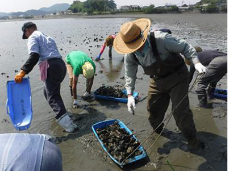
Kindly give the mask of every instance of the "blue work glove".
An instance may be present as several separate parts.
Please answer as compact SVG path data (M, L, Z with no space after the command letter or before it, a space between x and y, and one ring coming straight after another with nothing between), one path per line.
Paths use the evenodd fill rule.
M102 55L100 55L96 57L95 60L95 61L99 61L100 60L100 56Z

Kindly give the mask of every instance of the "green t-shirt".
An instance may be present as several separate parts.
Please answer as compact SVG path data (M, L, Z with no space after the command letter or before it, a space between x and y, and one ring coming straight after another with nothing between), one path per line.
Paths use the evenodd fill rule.
M83 66L85 62L89 62L93 65L94 69L94 74L96 69L95 63L92 60L88 55L81 51L73 51L67 55L65 59L67 64L70 64L72 66L73 70L73 74L78 77L78 76L80 76L78 75L83 73L82 66Z

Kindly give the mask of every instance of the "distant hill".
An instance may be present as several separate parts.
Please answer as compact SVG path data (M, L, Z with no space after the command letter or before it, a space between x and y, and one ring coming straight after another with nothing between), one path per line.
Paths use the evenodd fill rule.
M32 15L34 16L39 15L44 15L49 13L44 11L38 10L27 10L29 11L21 12L14 12L9 14L9 15L14 16L18 16L23 15L27 16Z
M61 3L63 4L56 4L49 7L44 7L39 9L39 10L47 12L55 12L66 11L70 6L70 5L66 3Z
M0 17L7 16L8 16L8 13L2 12L0 12Z
M0 12L0 17L11 16L18 16L23 15L27 16L31 15L35 16L39 15L43 15L52 13L56 12L65 11L70 7L70 5L66 3L61 3L63 4L56 4L49 7L45 7L41 8L38 10L33 10L35 9L24 11L26 12L14 12L10 13Z

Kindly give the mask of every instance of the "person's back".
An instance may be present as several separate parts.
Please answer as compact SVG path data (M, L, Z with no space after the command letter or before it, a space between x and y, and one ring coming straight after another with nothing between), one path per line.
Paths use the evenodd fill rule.
M201 63L205 66L208 66L212 60L218 57L222 57L222 56L226 57L227 55L226 53L222 52L217 49L218 50L206 50L198 52L198 58ZM190 68L190 84L191 82L192 81L195 70L195 69L194 65L191 65Z
M49 36L40 31L36 30L37 31L34 31L28 39L28 44L29 54L32 53L37 53L40 55L39 62L47 60L51 58L61 58L61 56L59 52L56 44L54 40Z
M72 66L74 75L79 76L79 74L82 74L82 67L85 63L86 62L90 62L93 66L95 69L96 67L94 63L90 57L88 55L81 51L73 51L67 55L66 59L66 63L71 65Z
M4 171L47 171L53 170L58 171L62 171L62 158L61 153L59 149L56 145L49 141L47 136L42 134L25 134L13 133L11 134L0 134L0 156L1 170Z
M205 50L203 51L198 53L198 57L200 62L205 66L209 65L209 64L214 58L222 56L226 56L227 54L223 52L222 52L217 49L218 50Z

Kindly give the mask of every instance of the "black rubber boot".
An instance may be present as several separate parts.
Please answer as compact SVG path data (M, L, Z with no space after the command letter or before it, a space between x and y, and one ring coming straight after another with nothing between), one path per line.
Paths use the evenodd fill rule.
M157 134L160 134L162 131L164 126L164 123L162 123L158 128L157 127L153 128ZM157 129L156 128L157 128ZM156 129L156 130L155 129Z
M215 91L215 88L210 86L209 87L207 91L207 93L209 100L213 99L213 95Z
M188 148L190 152L193 152L198 150L202 150L206 147L205 146L204 142L203 142L197 138L195 138L189 141L188 142Z
M199 107L208 108L212 108L212 105L207 103L207 95L198 95L199 105Z

